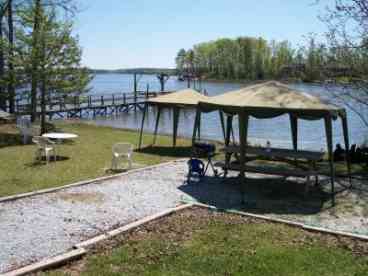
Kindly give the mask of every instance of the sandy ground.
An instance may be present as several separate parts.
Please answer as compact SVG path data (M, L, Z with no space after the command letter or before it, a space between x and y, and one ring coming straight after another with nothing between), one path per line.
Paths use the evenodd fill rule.
M70 250L75 244L114 228L178 205L182 202L191 202L196 201L224 208L235 209L289 219L316 226L355 233L368 234L368 209L366 188L368 184L361 180L354 180L354 190L341 193L337 196L337 206L332 209L326 192L329 186L328 182L320 188L311 188L309 193L305 195L303 181L295 179L285 180L281 178L249 174L245 193L246 205L241 205L240 185L232 173L226 180L209 176L198 182L194 180L189 184L185 182L187 167L184 160L131 173L101 182L97 182L84 186L70 188L52 193L34 196L9 202L0 203L0 273L8 271Z

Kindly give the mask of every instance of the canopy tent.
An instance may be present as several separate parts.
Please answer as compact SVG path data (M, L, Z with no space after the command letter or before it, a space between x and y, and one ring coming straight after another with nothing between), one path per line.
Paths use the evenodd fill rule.
M206 112L219 111L228 114L225 135L225 145L229 146L232 129L232 125L233 117L237 114L239 122L240 160L241 167L240 172L242 183L245 183L245 162L247 148L248 128L248 122L250 116L261 119L266 118L273 118L285 114L289 114L291 126L293 146L295 152L298 148L298 119L315 120L323 119L325 123L325 127L330 168L331 184L332 193L334 194L334 181L333 144L332 121L341 118L346 149L349 149L348 124L345 109L326 103L317 97L312 96L308 94L294 90L285 85L275 81L271 81L265 83L251 86L235 91L230 92L214 97L205 100L201 100L198 104L193 134L193 143L195 140L202 112ZM350 175L350 163L348 155L347 157L347 166Z
M196 108L199 101L207 101L208 97L192 89L179 90L179 91L161 96L151 99L146 102L143 114L139 140L139 147L141 149L144 126L145 119L147 112L149 106L153 106L157 107L157 114L154 133L154 137L153 144L155 144L158 130L159 123L161 112L163 108L167 108L172 109L173 113L173 146L176 146L177 135L180 110L186 108Z

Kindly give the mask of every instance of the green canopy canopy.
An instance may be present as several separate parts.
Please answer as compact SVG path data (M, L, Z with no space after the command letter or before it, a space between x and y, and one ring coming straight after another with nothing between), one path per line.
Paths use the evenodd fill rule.
M298 119L316 120L323 119L325 123L325 127L329 160L330 164L331 184L332 193L334 193L334 178L332 121L341 118L345 143L345 148L349 149L348 127L345 109L326 103L319 98L305 93L294 90L285 85L275 81L268 82L251 86L235 91L230 92L198 102L195 124L193 132L193 142L195 141L202 112L206 112L219 111L228 114L225 135L225 144L229 145L232 128L233 117L237 114L239 122L239 137L241 152L240 156L241 166L240 176L245 183L245 161L248 133L248 121L250 116L257 118L273 118L285 114L289 114L291 126L294 151L298 149ZM347 166L350 175L350 163L348 155L347 158Z
M324 102L319 98L303 92L296 91L281 83L274 81L270 81L265 83L246 87L239 90L233 91L203 100L199 102L202 111L208 111L220 109L229 114L235 114L245 111L251 116L258 118L272 118L287 113L292 113L304 119L320 119L326 116L330 116L335 118L340 115L345 117L345 109Z
M139 142L139 148L141 148L145 117L149 106L153 106L157 107L157 114L155 127L153 144L155 144L158 130L159 123L161 112L163 108L167 108L172 109L173 115L173 146L176 146L177 135L180 110L186 108L196 108L199 101L204 101L208 99L208 97L192 89L179 90L179 91L161 96L148 100L146 103L143 114Z

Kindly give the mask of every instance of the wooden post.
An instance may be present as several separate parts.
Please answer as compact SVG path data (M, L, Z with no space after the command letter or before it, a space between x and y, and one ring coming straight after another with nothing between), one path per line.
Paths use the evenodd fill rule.
M126 95L127 94L123 93L123 104L126 105Z
M104 96L102 94L101 99L101 106L104 106Z
M115 105L115 97L113 93L112 95L112 105L116 106Z

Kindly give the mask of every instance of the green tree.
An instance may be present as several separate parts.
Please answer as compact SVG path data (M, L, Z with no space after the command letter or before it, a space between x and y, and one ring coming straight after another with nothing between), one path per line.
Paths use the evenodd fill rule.
M176 60L176 67L178 71L178 72L182 72L184 68L185 61L186 55L186 53L185 49L180 49L178 53L175 62Z
M24 12L21 17L23 23L25 27L22 31L18 33L18 51L19 62L31 65L24 68L32 84L36 98L34 99L35 103L40 102L41 110L41 132L45 132L45 117L47 100L57 95L62 96L72 93L75 95L85 92L87 85L91 79L87 69L80 66L82 52L76 37L72 35L73 22L60 20L57 16L55 7L47 8L37 4L37 0L30 12ZM37 35L35 36L35 19L37 13ZM36 37L37 43L34 42Z

